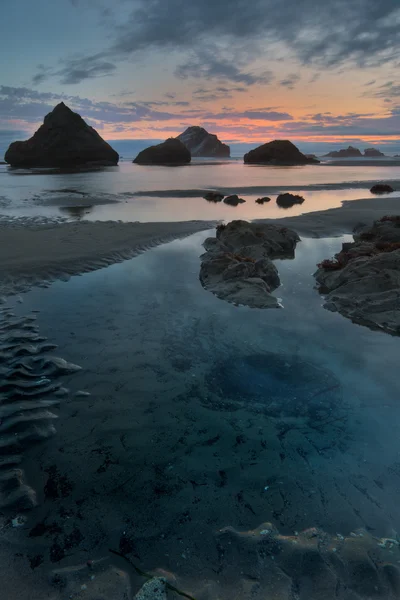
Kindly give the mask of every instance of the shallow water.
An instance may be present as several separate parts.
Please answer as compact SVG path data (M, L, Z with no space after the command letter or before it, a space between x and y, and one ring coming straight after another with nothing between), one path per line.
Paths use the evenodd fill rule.
M14 311L24 316L38 308L39 332L58 346L63 359L80 365L83 370L63 380L73 393L61 404L56 436L28 452L23 464L30 485L36 489L42 504L31 512L20 542L28 547L27 553L42 556L44 566L85 561L128 543L139 563L147 568L161 567L192 577L212 575L217 556L214 531L228 525L247 530L269 520L287 535L314 526L345 535L361 527L376 536L392 537L399 528L400 457L398 383L399 339L368 330L322 308L322 300L314 288L313 272L318 261L337 251L343 239L303 240L297 247L295 260L276 261L283 285L275 292L282 299L283 309L261 310L231 306L204 290L198 281L199 255L206 232L156 248L130 261L26 293L22 304L10 301ZM46 496L46 480L53 469L68 482L68 492L55 498ZM44 536L26 536L41 520L58 525ZM63 550L75 534L73 552ZM91 393L88 397L72 395L77 389Z
M265 167L245 165L240 161L231 160L224 163L214 163L207 161L195 161L189 166L171 168L167 167L150 167L135 165L129 162L121 162L120 166L101 170L74 173L68 172L12 169L0 165L1 194L0 199L0 213L16 216L30 216L39 215L72 219L140 221L157 221L204 220L241 218L245 219L272 218L337 207L344 200L353 200L370 196L369 188L377 181L392 182L395 189L400 187L400 166L383 167L379 166L348 166L310 165L302 167ZM245 199L247 203L234 207L206 202L202 197L206 189L218 189L226 194L237 193ZM286 210L280 209L275 202L277 194L287 190L304 195L306 202ZM262 206L255 203L255 198L266 195L272 197L272 201Z

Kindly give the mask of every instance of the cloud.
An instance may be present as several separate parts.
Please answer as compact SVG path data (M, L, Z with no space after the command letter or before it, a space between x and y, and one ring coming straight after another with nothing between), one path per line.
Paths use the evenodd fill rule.
M241 112L236 112L232 111L221 113L205 115L206 119L212 118L220 120L230 119L228 120L237 119L262 120L267 121L289 121L294 119L290 114L284 112L270 111L266 111L248 110Z
M250 85L268 82L268 75L257 75L246 68L261 57L278 60L277 47L287 49L300 63L325 68L335 68L352 65L363 67L383 64L400 57L400 8L397 0L327 0L315 6L315 0L287 0L279 2L275 0L175 0L115 0L112 11L99 1L94 3L99 9L102 19L111 19L107 33L111 36L109 45L102 53L66 61L62 68L52 73L64 82L75 83L88 78L113 74L118 62L130 58L134 53L170 52L180 56L182 52L191 53L190 58L178 67L176 72L179 77L202 77L206 79L218 78ZM38 72L34 78L40 81L46 74ZM228 53L235 54L232 60L227 59Z
M165 105L177 107L189 105L185 102L160 103L154 102L132 102L118 103L94 101L76 96L64 95L48 92L40 92L24 87L0 86L0 119L11 120L21 120L34 123L42 120L45 114L51 111L58 102L65 101L74 110L80 112L85 119L91 119L98 124L108 124L175 120L181 117L181 111L177 113L157 110L153 107L159 105ZM189 118L197 115L189 110L184 117Z
M380 86L375 92L374 95L377 97L381 97L389 99L396 98L400 97L400 84L396 82L390 81Z
M266 84L272 82L273 76L272 71L264 71L260 73L245 72L241 67L237 58L226 58L222 56L216 56L214 52L209 50L201 50L194 54L189 60L177 67L175 73L179 78L184 79L191 77L194 78L202 78L206 80L210 80L215 79L219 81L226 81L240 83L248 85L261 84Z
M301 78L299 74L294 73L289 75L285 78L280 81L280 85L289 89L294 89L295 85L299 82Z

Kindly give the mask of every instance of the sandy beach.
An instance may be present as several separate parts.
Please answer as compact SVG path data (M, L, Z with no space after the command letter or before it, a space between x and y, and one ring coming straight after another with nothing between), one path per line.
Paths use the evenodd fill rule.
M151 247L213 227L215 223L203 221L160 223L81 222L75 223L57 223L38 225L27 219L9 221L0 225L0 251L2 258L0 266L0 293L5 294L24 290L37 283L71 276L94 270L129 258Z
M129 258L153 246L195 233L199 231L213 228L217 223L208 221L136 223L106 222L46 223L38 225L36 221L25 218L1 222L0 227L0 253L2 258L0 266L0 293L5 294L26 289L34 284L59 278L64 279L70 276L94 270ZM304 214L300 216L266 220L265 222L278 223L292 228L304 237L330 237L352 232L355 226L361 223L369 224L387 214L398 213L400 206L400 197L376 198L347 202L340 208Z
M295 229L302 236L314 238L336 236L352 233L355 226L362 224L372 224L373 221L381 218L386 215L399 214L400 208L400 197L371 198L354 201L345 201L340 208L336 208L304 214L294 217L289 216L279 219L261 220L267 222L278 224Z

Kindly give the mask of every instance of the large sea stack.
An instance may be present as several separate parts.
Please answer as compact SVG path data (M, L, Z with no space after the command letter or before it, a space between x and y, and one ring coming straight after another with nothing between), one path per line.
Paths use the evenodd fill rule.
M169 138L164 142L147 148L139 153L133 161L135 163L143 165L181 165L191 163L191 153L181 141L175 138Z
M248 152L244 157L244 162L250 164L281 165L293 165L316 164L320 163L317 159L309 157L300 152L298 148L294 144L287 140L275 140L258 147Z
M118 163L119 155L105 140L76 113L75 113L61 101L50 113L45 116L43 124L28 141L16 141L10 145L5 155L6 162L15 167L70 167L86 165L114 166Z
M230 147L220 141L216 135L208 133L204 128L197 126L190 126L183 133L179 135L177 139L184 143L193 157L230 158Z

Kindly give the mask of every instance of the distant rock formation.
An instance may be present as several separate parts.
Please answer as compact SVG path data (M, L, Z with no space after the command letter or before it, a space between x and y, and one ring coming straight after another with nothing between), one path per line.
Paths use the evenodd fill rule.
M363 156L360 150L357 148L350 146L346 149L342 149L338 151L332 151L325 155L326 157L339 158L359 157Z
M320 290L325 296L325 308L334 311L338 311L355 322L396 335L400 335L400 215L384 217L374 223L372 227L359 227L354 234L354 243L343 244L343 248L332 260L328 259L321 262L315 275L316 279L320 285Z
M373 148L369 148L364 150L364 156L367 157L383 157L386 155L378 150L379 149Z
M143 165L183 165L191 162L191 153L183 143L176 138L169 138L164 142L147 148L140 152L132 162Z
M301 204L306 200L302 196L289 193L279 194L276 201L278 205L282 208L289 208L293 206L295 204Z
M223 202L231 206L236 206L239 204L245 203L246 202L244 199L240 198L235 194L234 195L230 195L224 198Z
M375 185L371 187L370 192L374 194L383 194L390 193L394 192L394 190L390 185L386 184L375 184Z
M299 238L295 231L274 225L265 225L238 220L234 220L227 225L221 225L217 227L216 238L207 238L203 244L207 252L201 256L200 280L204 288L210 291L219 298L237 305L245 305L255 308L280 308L279 300L270 293L280 285L279 273L271 259L278 258L293 258L295 248Z
M217 203L222 201L225 195L219 192L209 191L208 193L207 191L203 197L206 201Z
M300 152L294 144L287 140L275 140L258 147L248 152L244 157L244 162L248 164L284 165L318 164L320 162L316 159L307 157L307 156Z
M184 132L177 137L188 149L193 157L230 158L230 147L220 141L216 135L208 133L204 128L197 126L192 126L187 128Z
M15 167L70 167L86 165L91 166L110 166L117 165L119 158L118 153L91 127L76 113L75 113L61 101L50 113L45 116L43 124L29 140L12 142L5 155L5 161Z
M271 198L269 197L261 197L257 199L256 198L255 202L262 205L262 204L267 203L271 201Z

